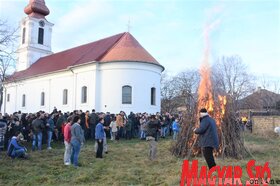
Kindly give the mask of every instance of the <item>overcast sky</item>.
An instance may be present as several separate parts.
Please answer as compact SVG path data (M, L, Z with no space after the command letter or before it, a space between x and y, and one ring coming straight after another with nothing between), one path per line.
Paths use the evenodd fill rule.
M215 24L210 33L211 56L210 61L212 63L219 57L224 56L239 55L254 75L271 77L275 80L280 80L280 0L274 0L196 0L107 0L45 0L46 4L50 10L50 14L45 18L50 22L54 23L53 31L52 46L53 52L61 51L73 47L98 40L109 36L128 31L128 22L130 19L130 32L150 54L158 60L166 69L170 74L175 74L185 69L192 68L199 68L202 59L204 46L203 35L203 30L206 25ZM23 11L24 7L28 4L29 0L0 0L0 19L7 20L12 26L16 26L25 15Z

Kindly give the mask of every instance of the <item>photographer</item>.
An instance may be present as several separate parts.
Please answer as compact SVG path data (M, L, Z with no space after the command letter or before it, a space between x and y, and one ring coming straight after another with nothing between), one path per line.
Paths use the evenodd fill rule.
M26 148L22 145L19 143L22 141L24 141L23 135L19 132L18 131L14 133L16 134L12 137L12 138L9 144L7 154L8 156L14 159L15 158L27 158L27 153L25 152L27 152Z
M155 115L151 115L150 119L147 123L147 135L146 140L149 141L149 158L150 160L154 160L156 159L157 149L157 133L160 128L160 124L158 120L157 120Z

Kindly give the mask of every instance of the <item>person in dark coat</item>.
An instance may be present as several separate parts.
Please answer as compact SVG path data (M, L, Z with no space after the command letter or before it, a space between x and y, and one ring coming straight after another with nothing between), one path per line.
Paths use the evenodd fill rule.
M98 116L95 112L95 109L92 109L92 113L90 115L89 120L89 124L91 133L91 137L94 141L95 139L95 129L98 122Z
M83 130L85 131L86 127L85 120L85 113L81 111L80 112L80 124Z
M155 115L152 115L147 123L147 127L146 136L147 134L146 140L149 141L149 151L148 155L150 160L154 160L156 159L157 151L157 133L160 128L160 125Z
M127 139L129 139L130 140L132 136L131 130L132 126L132 120L130 114L128 117L128 120L126 124L125 124L126 138Z
M7 121L1 118L2 116L0 118L0 152L2 148L3 149L4 149L5 139L5 135L7 128Z
M203 154L209 168L210 169L216 165L214 158L213 153L214 148L218 149L219 144L217 130L216 124L214 120L208 114L206 109L204 108L200 110L200 127L195 129L194 130L195 133L200 135L199 146L202 147L203 151Z
M56 123L56 124L55 126L58 131L58 140L63 140L62 130L62 126L63 126L66 120L66 119L62 113L61 111L57 112L59 113ZM55 119L54 120L55 122Z
M131 122L131 125L130 136L134 138L135 137L136 137L135 129L136 127L135 128L136 122L136 117L134 113L132 112L129 113L131 114L127 117L130 118Z
M109 127L111 122L111 117L110 112L107 112L104 118L104 124L103 125L105 128L106 137L112 138L111 137L111 135Z
M21 123L23 128L22 129L22 133L24 137L24 139L27 139L25 140L30 141L28 134L29 134L31 128L30 127L28 124L28 122L26 118L27 116L24 112L21 116Z
M36 148L36 144L37 144L38 150L42 150L42 132L45 127L44 123L42 119L43 119L43 113L42 115L39 111L36 115L37 115L37 117L34 121L33 119L32 125L33 137L32 148L33 152Z

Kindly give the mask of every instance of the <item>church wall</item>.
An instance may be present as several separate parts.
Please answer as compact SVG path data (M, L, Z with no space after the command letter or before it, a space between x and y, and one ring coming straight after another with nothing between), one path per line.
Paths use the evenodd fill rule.
M149 64L144 63L122 62L114 62L112 63L105 63L101 65L100 70L100 78L102 83L100 87L101 93L101 98L99 111L108 112L119 113L120 110L124 110L127 114L131 111L136 112L142 112L155 113L160 111L160 87L161 67ZM127 85L132 86L132 104L122 104L122 86ZM156 88L156 105L151 105L151 90L152 86Z
M91 111L94 107L95 109L95 80L94 76L95 72L91 70L91 71L77 73L75 76L76 76L76 98L76 109L85 111L87 110ZM82 103L82 87L85 86L87 87L87 99L86 103Z
M6 113L12 113L19 110L23 112L36 112L40 110L43 110L47 112L51 112L55 106L56 107L64 112L68 111L72 111L76 109L83 110L90 110L95 108L95 68L96 64L91 64L73 69L68 71L43 76L39 77L35 77L27 80L23 80L19 82L7 85L7 94L10 94L10 101L6 103ZM87 86L87 103L81 103L81 89L83 86ZM64 88L68 90L68 97L67 104L63 105L63 92ZM45 94L45 105L41 107L41 94L43 91ZM24 93L26 96L26 106L22 108L22 96ZM4 106L3 104L2 112L4 112Z
M4 91L4 98L2 98L6 101L3 102L2 109L3 112L1 113L4 113L4 107L6 107L6 110L9 111L15 111L16 109L16 88L15 86L11 86L6 92L6 94ZM9 93L9 101L7 101L7 96ZM9 112L7 113L11 113L13 112Z
M73 97L74 94L73 89L73 74L68 74L70 75L59 77L54 77L50 79L50 93L51 99L49 100L51 109L49 110L52 111L54 107L59 108L57 109L61 110L65 112L68 111L72 111L73 109L74 102ZM66 89L67 89L68 93L67 98L68 96L67 103L68 104L63 104L63 90Z
M53 110L54 106L63 112L75 110L82 110L84 111L94 109L98 112L105 112L118 113L121 109L128 113L131 111L136 112L142 112L155 113L160 111L160 82L162 67L155 65L146 63L132 62L112 62L110 63L100 63L96 70L96 64L91 64L73 68L71 70L43 76L39 77L34 77L30 79L21 81L16 84L9 84L7 90L7 94L10 93L10 101L6 103L6 113L12 113L19 110L23 112L36 112L39 110L43 110L50 113ZM122 104L122 86L127 85L132 86L132 104ZM87 103L81 103L82 86L87 86ZM151 105L151 88L156 87L156 105ZM68 89L68 98L66 106L63 103L63 90ZM41 107L41 93L45 92L45 105ZM26 94L26 106L22 108L22 95Z
M15 90L16 88L17 95L15 99L16 101L16 110L13 110L12 112L20 110L23 112L36 112L40 110L48 111L48 103L46 100L48 100L48 92L47 94L49 87L48 88L48 83L45 79L44 81L27 81L26 83L20 82L20 83L16 85ZM41 92L45 92L45 103L44 106L41 106ZM25 95L25 106L23 106L23 95ZM8 113L12 113L8 111L7 109Z
M10 93L10 101L6 103L6 113L12 113L19 110L23 112L36 112L40 110L45 110L43 111L51 112L54 106L62 106L62 92L64 87L68 87L68 97L70 98L72 91L72 87L70 86L72 81L72 73L66 72L61 72L57 74L31 78L27 80L23 80L16 83L6 84L7 94ZM43 91L45 94L44 104L45 105L41 106L41 94ZM23 108L22 104L23 94L27 95L26 96L25 105ZM70 99L68 104L63 106L63 108L69 108L72 104ZM5 110L3 105L2 112Z

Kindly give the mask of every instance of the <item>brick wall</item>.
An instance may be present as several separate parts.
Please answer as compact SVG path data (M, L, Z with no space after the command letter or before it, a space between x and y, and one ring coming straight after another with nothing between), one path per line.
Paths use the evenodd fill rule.
M253 127L253 133L261 134L265 134L269 133L274 132L274 128L278 126L280 127L280 116L254 116L252 117Z

